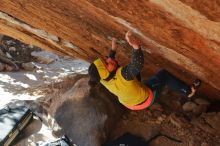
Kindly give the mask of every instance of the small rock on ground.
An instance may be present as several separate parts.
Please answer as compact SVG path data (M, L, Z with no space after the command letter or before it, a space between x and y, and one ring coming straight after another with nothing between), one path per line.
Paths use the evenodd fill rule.
M186 102L182 107L184 111L189 112L193 111L197 106L195 103L191 102Z
M177 117L175 114L171 114L169 117L169 121L174 125L179 128L180 128L184 127L185 123L187 123L185 119Z
M22 68L28 71L33 71L36 67L33 62L29 62L27 63L22 63Z
M11 53L6 52L6 56L9 58L14 58L9 54Z
M197 104L202 105L207 105L207 106L211 104L206 100L201 98L196 98L195 101Z
M31 53L31 57L32 56L37 59L37 60L39 63L48 64L54 62L54 61L59 59L59 57L55 54L49 52L43 51L34 51Z
M16 49L15 47L14 47L9 47L9 51L14 51L15 53Z
M10 65L5 64L5 70L9 72L13 71L13 67L9 66Z

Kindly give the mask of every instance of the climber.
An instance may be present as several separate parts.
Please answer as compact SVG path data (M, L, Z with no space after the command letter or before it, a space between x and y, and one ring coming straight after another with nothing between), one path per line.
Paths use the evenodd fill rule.
M147 80L142 82L137 78L144 64L144 57L143 52L141 48L141 43L134 35L131 31L128 31L125 36L125 38L129 45L133 47L132 52L131 63L123 67L119 66L117 61L115 60L116 48L116 40L114 37L112 40L112 47L109 53L109 56L105 59L100 58L95 60L89 67L88 71L90 76L89 85L93 86L100 82L103 85L112 93L118 97L119 102L129 109L134 110L139 110L144 109L152 105L157 97L159 96L163 87L167 85L169 87L173 90L183 94L190 99L195 93L198 86L199 88L201 81L197 79L190 87L185 83L174 76L166 70L162 70Z

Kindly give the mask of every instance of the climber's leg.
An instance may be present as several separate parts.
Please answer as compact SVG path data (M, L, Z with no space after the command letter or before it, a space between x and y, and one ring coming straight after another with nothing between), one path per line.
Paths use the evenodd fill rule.
M156 91L156 97L158 97L159 96L161 91L163 87L167 85L172 90L180 93L188 97L192 97L195 93L197 87L198 88L200 86L201 82L199 79L195 80L192 86L187 85L187 84L176 77L164 69L160 71L155 75L145 82L147 86L149 86L155 93Z

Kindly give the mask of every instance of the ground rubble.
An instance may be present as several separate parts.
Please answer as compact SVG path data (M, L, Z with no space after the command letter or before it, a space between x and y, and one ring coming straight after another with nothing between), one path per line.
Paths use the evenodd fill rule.
M216 146L220 144L219 125L220 115L219 117L219 112L207 112L207 110L200 110L200 113L196 112L196 107L191 111L184 111L184 106L184 102L190 102L188 101L184 101L181 105L177 102L179 104L174 104L175 98L185 98L169 92L164 93L157 103L150 108L142 111L136 112L137 111L132 111L124 115L120 124L118 124L118 132L122 133L125 132L129 132L140 136L145 138L145 140L149 141L149 146L166 146L170 145L187 146ZM169 102L169 106L166 105L164 101ZM142 123L146 126L139 127ZM113 137L116 137L117 133L116 131L116 135L114 132ZM206 101L205 103L209 102L205 99L199 99ZM148 127L148 130L147 130L142 127ZM133 123L137 123L135 127ZM122 132L121 129L125 130ZM197 96L197 101L199 98ZM208 109L208 107L205 108Z

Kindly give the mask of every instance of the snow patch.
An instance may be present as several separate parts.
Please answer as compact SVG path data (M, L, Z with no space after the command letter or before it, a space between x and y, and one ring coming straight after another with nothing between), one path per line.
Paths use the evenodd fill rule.
M37 81L37 79L35 75L31 74L30 74L26 73L28 74L24 74L27 78L28 76L28 79Z

